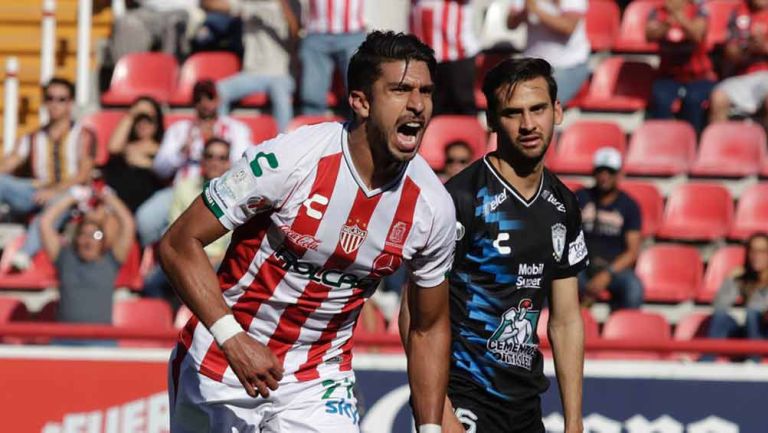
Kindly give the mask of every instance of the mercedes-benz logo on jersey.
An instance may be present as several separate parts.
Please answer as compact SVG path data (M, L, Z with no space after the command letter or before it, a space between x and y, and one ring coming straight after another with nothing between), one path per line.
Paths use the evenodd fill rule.
M512 307L505 312L500 319L500 323L487 342L487 347L497 361L508 365L520 367L531 370L533 361L537 351L537 345L533 344L533 337L536 330L540 310L533 310L533 302L527 298L523 298L516 307Z
M402 257L387 252L383 252L375 259L372 265L372 276L375 278L382 278L395 272L402 264Z
M356 224L354 225L346 225L342 226L340 234L340 244L343 250L346 254L350 254L358 249L367 236L368 232L362 229Z
M551 226L551 233L553 249L554 259L559 262L561 259L564 251L566 240L566 234L567 230L565 226L561 223L557 223Z

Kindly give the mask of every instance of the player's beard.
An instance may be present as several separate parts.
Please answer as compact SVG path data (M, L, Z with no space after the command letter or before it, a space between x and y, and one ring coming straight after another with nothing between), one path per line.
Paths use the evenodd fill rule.
M500 142L499 152L503 158L508 161L511 166L515 167L515 171L521 175L525 175L534 172L543 162L545 156L551 143L551 135L548 137L541 136L543 144L541 151L535 155L528 155L523 149L522 144L506 139L507 143Z

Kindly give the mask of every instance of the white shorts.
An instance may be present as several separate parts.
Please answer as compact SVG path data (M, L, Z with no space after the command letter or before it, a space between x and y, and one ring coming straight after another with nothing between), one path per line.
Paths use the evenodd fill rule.
M170 406L170 433L181 433L359 433L357 403L353 391L355 375L351 372L340 372L330 377L303 382L281 383L277 391L271 391L268 398L250 397L241 386L232 386L211 379L197 371L190 356L185 356L178 368L178 390L174 385L174 361L178 351L174 348L169 365L168 383Z
M735 76L724 80L715 87L725 93L728 97L732 105L738 113L750 115L757 112L768 96L768 71L758 71L743 75Z

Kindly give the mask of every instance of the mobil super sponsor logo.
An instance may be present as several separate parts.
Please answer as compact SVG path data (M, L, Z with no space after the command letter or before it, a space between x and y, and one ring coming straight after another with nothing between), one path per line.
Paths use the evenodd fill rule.
M518 267L518 275L516 281L516 287L519 289L540 289L542 284L542 277L544 269L544 263L520 263Z

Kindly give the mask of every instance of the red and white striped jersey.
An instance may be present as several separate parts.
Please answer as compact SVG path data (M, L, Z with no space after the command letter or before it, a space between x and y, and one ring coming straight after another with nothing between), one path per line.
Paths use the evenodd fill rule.
M384 188L368 190L354 168L347 145L348 130L341 123L326 123L302 128L249 149L241 160L221 177L211 181L204 190L203 200L224 226L234 230L231 244L217 274L222 292L236 319L252 337L270 348L286 368L284 381L304 381L351 369L351 337L360 309L381 278L394 272L403 262L407 263L411 278L420 287L432 287L442 282L451 265L455 238L455 212L450 198L439 180L420 156L411 161L394 181ZM193 317L182 332L181 339L200 372L211 378L235 385L239 383L207 329Z
M461 60L474 56L479 50L479 45L472 26L474 10L470 0L412 0L412 6L410 18L411 32L434 50L437 61L442 62Z
M311 33L332 33L332 34L365 32L364 7L364 0L309 0L309 17L307 25L307 31Z

